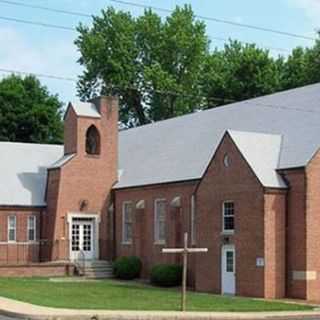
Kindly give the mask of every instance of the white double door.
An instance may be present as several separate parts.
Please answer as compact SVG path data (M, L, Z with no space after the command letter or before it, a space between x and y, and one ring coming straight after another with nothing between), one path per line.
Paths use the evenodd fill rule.
M225 245L222 247L221 258L221 288L222 294L229 294L234 295L236 292L235 283L236 285L235 270L235 249L233 245Z
M95 245L94 240L95 238L94 221L89 219L76 219L72 221L71 230L71 260L90 260L94 259L95 255Z

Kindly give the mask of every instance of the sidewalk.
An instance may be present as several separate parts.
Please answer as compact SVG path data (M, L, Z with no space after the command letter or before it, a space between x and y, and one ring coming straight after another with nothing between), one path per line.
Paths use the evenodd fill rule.
M187 312L183 313L179 312L149 311L118 311L96 310L84 310L62 309L50 308L38 306L5 298L0 297L0 314L10 316L26 319L61 320L67 319L80 320L177 320L181 319L186 320L201 320L205 319L224 320L246 319L251 320L269 319L286 320L320 320L320 311L292 312L263 312L253 313L210 312Z

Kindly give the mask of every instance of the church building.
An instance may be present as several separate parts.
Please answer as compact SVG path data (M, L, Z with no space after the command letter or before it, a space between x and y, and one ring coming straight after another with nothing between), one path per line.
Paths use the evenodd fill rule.
M189 246L208 248L208 252L190 255L188 282L196 291L257 297L276 298L289 297L320 301L320 83L308 86L231 104L122 131L118 130L118 99L113 97L100 97L88 102L70 103L64 116L64 145L52 145L0 142L0 275L37 275L55 270L63 265L78 266L83 262L111 261L121 256L136 255L142 260L142 277L148 278L152 266L162 263L181 263L179 255L162 253L162 248L182 247L184 231L189 233Z

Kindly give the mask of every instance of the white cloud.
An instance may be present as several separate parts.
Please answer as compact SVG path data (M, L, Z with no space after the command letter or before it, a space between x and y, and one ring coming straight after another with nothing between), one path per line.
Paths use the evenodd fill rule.
M298 8L304 10L305 13L310 20L311 18L312 23L314 24L315 28L319 28L320 14L320 0L287 0L290 5L293 5Z
M80 68L76 61L79 55L73 43L72 39L66 38L49 37L41 39L28 39L28 36L12 27L0 27L0 57L0 68L26 71L32 73L51 74L64 77L71 77L75 78L80 72ZM47 85L51 93L58 93L61 98L65 101L72 100L75 95L75 83L56 80L49 80L44 78L40 78L41 82Z

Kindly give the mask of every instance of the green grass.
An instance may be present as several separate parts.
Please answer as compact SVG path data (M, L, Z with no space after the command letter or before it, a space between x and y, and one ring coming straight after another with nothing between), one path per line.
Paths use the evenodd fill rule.
M180 292L175 289L163 289L132 283L123 283L110 280L106 281L86 282L53 282L46 279L12 279L2 278L0 281L0 296L27 302L38 305L61 308L94 309L125 310L179 310L180 298ZM254 299L234 297L226 297L208 294L188 292L187 299L188 311L284 311L311 310L312 307L304 305L290 304L279 302L258 300Z

